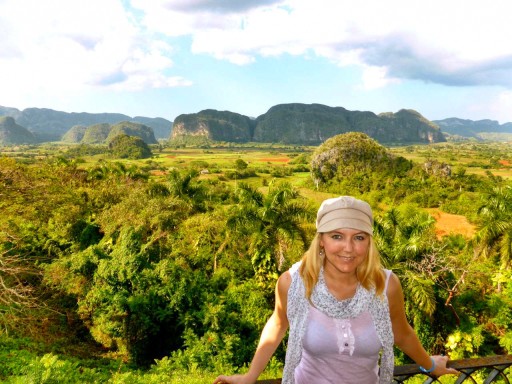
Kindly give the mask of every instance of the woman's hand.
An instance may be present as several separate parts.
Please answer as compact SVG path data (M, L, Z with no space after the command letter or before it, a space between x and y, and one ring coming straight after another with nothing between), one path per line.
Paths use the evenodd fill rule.
M244 375L236 375L228 376L220 375L214 380L213 384L251 384L255 383L255 381L250 379Z
M453 374L458 375L460 372L455 369L451 368L448 368L446 365L449 360L448 356L436 355L432 356L431 356L433 360L435 363L435 368L431 373L431 375L437 377L441 376L445 374Z

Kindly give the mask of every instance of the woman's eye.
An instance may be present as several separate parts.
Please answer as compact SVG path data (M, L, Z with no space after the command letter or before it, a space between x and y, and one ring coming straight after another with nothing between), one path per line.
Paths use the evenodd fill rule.
M337 240L341 239L342 238L341 235L335 234L336 235L332 235L331 238Z
M365 240L365 237L361 235L359 235L355 237L356 240L361 241Z

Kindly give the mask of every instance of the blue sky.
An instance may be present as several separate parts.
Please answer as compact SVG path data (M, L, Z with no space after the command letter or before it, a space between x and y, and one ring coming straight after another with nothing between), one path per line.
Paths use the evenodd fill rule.
M31 107L48 108L69 112L114 112L134 116L163 117L170 120L183 113L194 113L204 109L228 110L257 118L276 104L297 102L322 104L372 112L396 112L403 108L414 109L431 120L453 117L476 120L491 119L503 123L512 121L512 6L508 0L429 0L87 0L0 0L0 106L22 109Z

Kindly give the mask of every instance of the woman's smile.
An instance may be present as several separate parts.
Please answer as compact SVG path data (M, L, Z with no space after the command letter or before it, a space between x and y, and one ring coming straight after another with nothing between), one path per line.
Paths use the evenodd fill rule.
M331 269L336 273L349 273L354 274L358 266L363 263L368 254L371 235L359 230L347 228L342 228L322 234L320 245L325 255L325 267L327 270Z

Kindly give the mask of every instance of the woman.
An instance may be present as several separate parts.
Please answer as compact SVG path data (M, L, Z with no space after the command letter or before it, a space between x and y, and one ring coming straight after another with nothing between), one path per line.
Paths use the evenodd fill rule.
M398 347L418 364L423 372L436 376L459 373L445 366L449 358L442 356L429 356L406 318L402 288L395 274L382 268L378 252L373 241L373 217L370 205L349 195L325 200L318 210L316 223L317 233L302 260L280 276L277 283L275 310L263 329L259 344L248 372L244 375L218 376L213 383L241 384L255 383L290 327L282 384L340 384L344 383L387 384L392 383L394 362L393 345Z

